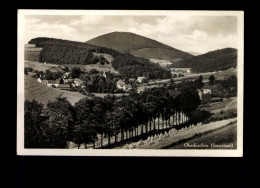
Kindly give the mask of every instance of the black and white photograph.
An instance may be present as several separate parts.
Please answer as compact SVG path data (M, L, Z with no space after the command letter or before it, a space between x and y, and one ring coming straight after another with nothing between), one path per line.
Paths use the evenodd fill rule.
M126 10L18 10L18 20L17 123L17 155L102 156L168 156L243 157L243 124L244 42L244 11L156 11Z

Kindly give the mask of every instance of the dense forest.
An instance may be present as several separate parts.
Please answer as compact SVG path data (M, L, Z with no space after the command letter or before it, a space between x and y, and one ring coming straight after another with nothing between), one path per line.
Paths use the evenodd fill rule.
M152 63L148 60L143 58L138 58L131 55L129 54L125 54L127 55L123 55L119 56L112 61L112 65L114 69L119 71L119 72L127 77L132 78L136 78L141 76L145 76L149 79L154 79L158 78L165 79L171 78L171 72L164 69L159 65L154 63Z
M120 53L108 48L100 47L84 43L58 39L48 38L36 38L29 41L29 44L36 44L37 47L41 47L43 48L41 52L40 53L40 62L46 62L56 64L94 64L98 62L99 58L95 56L94 56L92 52L101 53L105 53L109 54L114 57L115 57L121 54Z
M237 65L237 49L230 48L227 48L223 49L209 52L205 54L197 56L184 60L178 62L174 62L171 66L171 67L176 68L191 68L191 71L195 73L212 72L217 71L226 70L230 68L235 68Z
M109 72L106 73L106 77L103 76L103 72L101 72L95 69L91 69L87 74L83 74L79 77L84 81L85 86L85 90L88 92L101 93L113 93L116 89L116 82L120 79L119 76L113 73Z

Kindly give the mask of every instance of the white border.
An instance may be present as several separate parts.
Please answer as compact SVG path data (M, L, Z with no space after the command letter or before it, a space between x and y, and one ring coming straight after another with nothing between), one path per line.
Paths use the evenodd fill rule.
M175 11L131 10L57 10L18 10L18 55L17 78L17 151L17 155L29 155L70 156L169 156L167 157L176 156L186 156L193 157L197 156L216 157L243 157L243 105L244 61L244 11ZM238 106L237 129L237 150L211 150L200 149L202 150L188 149L175 150L165 149L135 149L131 150L121 149L95 149L91 150L81 149L24 149L24 31L25 15L163 15L161 16L169 15L173 16L179 14L203 16L237 16L238 20L238 93L237 102Z

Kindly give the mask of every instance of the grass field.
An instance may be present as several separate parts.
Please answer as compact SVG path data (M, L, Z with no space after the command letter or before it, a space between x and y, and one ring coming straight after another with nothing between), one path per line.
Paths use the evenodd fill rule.
M26 75L25 76L25 84L24 88L25 96L25 100L30 100L30 101L34 99L39 102L40 102L45 105L50 101L52 101L56 99L54 98L61 97L66 97L69 102L73 105L81 99L87 97L77 92L63 91L55 88L51 88L42 84L38 82L34 79Z
M31 67L35 70L46 72L44 71L52 68L57 67L59 66L55 64L46 64L35 61L29 61L25 60L24 63L24 67Z
M228 119L215 122L211 122L207 124L198 125L184 130L178 130L178 131L174 133L170 133L169 137L165 138L161 140L158 140L158 136L152 144L150 141L146 140L142 141L145 143L142 145L137 145L137 143L133 143L136 147L134 148L139 149L164 149L169 148L175 145L176 144L181 143L184 141L190 140L197 137L198 135L202 135L207 134L210 132L214 131L232 124L237 121L237 118L230 118L232 119ZM227 143L228 141L229 135L225 136ZM127 147L127 145L123 145L125 146L119 147L123 149ZM211 141L209 142L213 141L210 137L207 138ZM235 136L236 132L234 132Z
M232 109L237 108L237 97L232 97L230 98L224 98L223 101L212 103L211 102L210 107L208 107L202 108L202 109L212 112L212 113L217 112L221 110L228 110Z
M107 72L109 71L114 73L116 74L120 73L114 69L111 64L100 65L99 63L95 64L86 65L74 64L66 64L66 66L75 67L77 67L75 66L82 68L80 69L85 69L86 71L90 71L91 69L95 69L100 71Z
M189 140L183 141L172 146L167 149L187 149L187 144L191 145L198 144L202 144L207 145L211 148L214 149L236 149L237 147L237 124L236 122L231 124L213 131L199 136L197 136ZM232 147L211 147L211 144L219 145L226 144L234 144L229 146L234 146ZM189 147L189 149L208 149L210 148L203 147Z
M116 74L118 74L118 71L115 70L111 65L111 64L100 65L99 63L95 64L86 65L76 64L62 64L63 66L76 67L80 67L82 69L86 69L84 70L88 71L92 69L96 69L97 70L106 72L110 71ZM57 64L52 64L48 63L46 64L35 61L29 61L25 60L24 63L24 67L31 67L35 70L42 71L48 70L52 68L60 66Z

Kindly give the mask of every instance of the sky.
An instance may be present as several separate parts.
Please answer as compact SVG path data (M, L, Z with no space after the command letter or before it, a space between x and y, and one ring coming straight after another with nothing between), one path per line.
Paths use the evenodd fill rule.
M76 41L85 42L95 37L108 33L116 31L126 32L130 32L150 38L178 49L183 51L190 52L205 53L209 51L220 49L228 47L237 48L237 16L190 16L186 15L174 16L169 15L165 16L143 16L119 15L115 16L111 15L32 15L25 15L25 41L27 42L36 37L48 37Z

